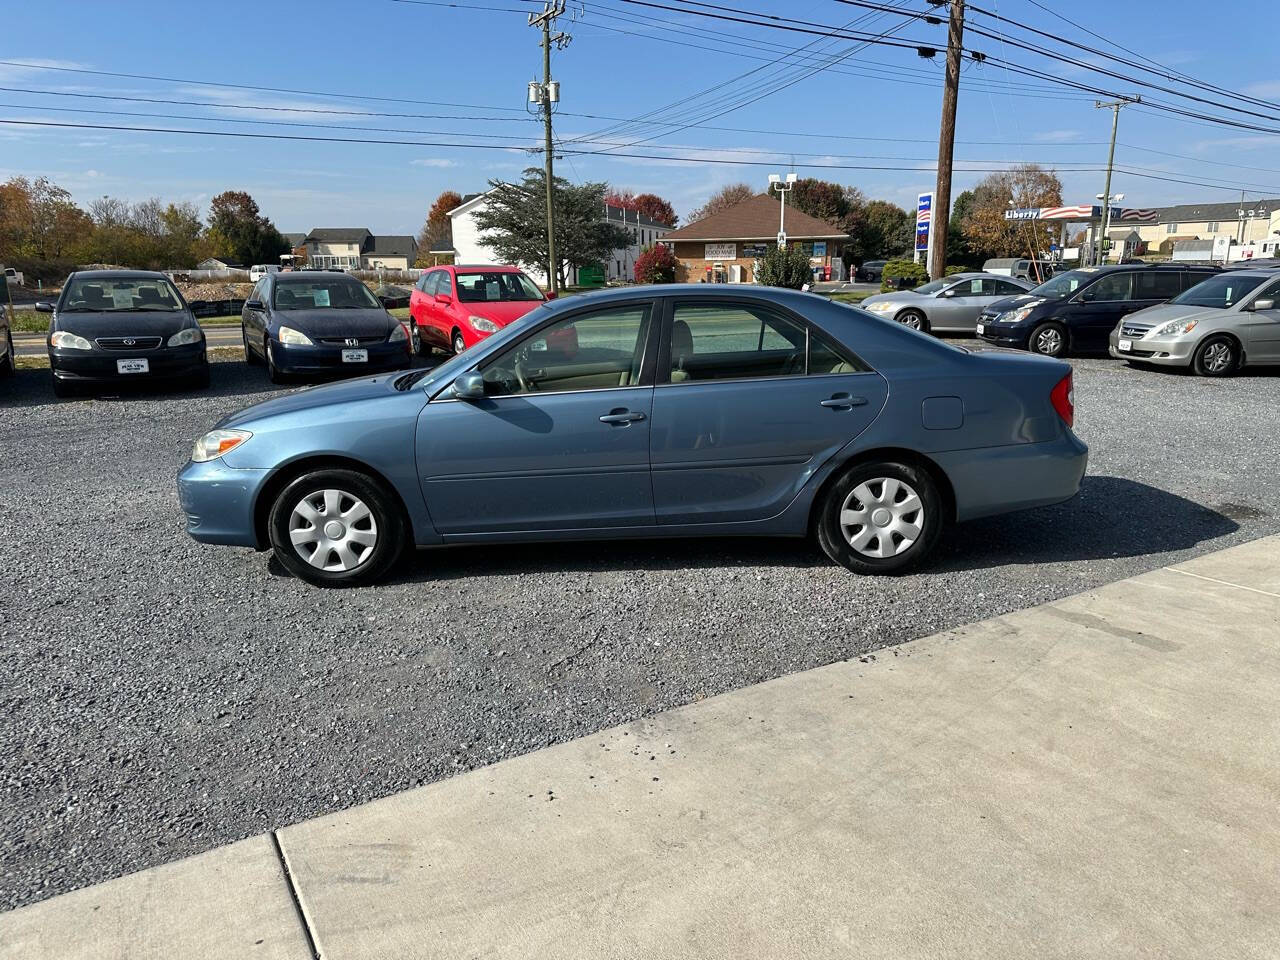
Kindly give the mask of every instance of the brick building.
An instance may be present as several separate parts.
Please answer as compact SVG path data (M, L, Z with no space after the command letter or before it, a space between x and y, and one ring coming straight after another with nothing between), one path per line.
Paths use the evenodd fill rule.
M776 244L779 224L779 200L774 196L760 194L721 212L668 233L661 241L671 247L680 263L676 278L677 282L701 282L754 283L755 260ZM788 244L799 244L807 251L814 266L830 267L832 278L839 277L842 267L839 255L848 236L835 226L788 207L784 216Z

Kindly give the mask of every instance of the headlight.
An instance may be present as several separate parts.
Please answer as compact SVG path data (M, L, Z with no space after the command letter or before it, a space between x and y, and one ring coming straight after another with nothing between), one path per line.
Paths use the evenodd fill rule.
M996 322L1017 323L1029 316L1032 311L1033 307L1024 307L1015 310L1007 311L999 315Z
M1164 324L1157 328L1148 335L1158 337L1180 336L1191 332L1197 325L1199 321L1193 320L1176 320Z
M194 327L181 330L168 339L167 345L171 347L194 344L203 340L203 332L198 328Z
M217 429L206 434L195 442L192 450L190 459L195 463L206 462L222 456L247 440L252 436L251 432L242 430L230 429Z
M313 345L313 341L306 335L290 327L284 326L280 326L278 333L277 338L281 344L302 345Z
M469 316L468 321L474 330L481 332L490 334L495 333L499 330L499 326L493 321L484 317L474 316Z
M89 350L93 348L89 340L76 334L65 331L58 331L51 335L50 342L53 347L61 349Z
M400 342L408 339L408 335L405 326L397 321L388 339L389 342Z
M889 302L878 302L866 306L865 308L870 311L879 313L890 312L895 309L896 304Z

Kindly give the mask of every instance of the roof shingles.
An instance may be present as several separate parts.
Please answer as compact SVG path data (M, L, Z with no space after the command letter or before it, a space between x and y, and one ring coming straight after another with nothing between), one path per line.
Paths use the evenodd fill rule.
M770 240L777 236L779 219L779 200L766 194L759 194L718 213L671 232L662 239L667 242L686 241ZM848 236L845 231L836 226L808 215L793 208L788 208L785 217L786 233L790 239L839 239Z

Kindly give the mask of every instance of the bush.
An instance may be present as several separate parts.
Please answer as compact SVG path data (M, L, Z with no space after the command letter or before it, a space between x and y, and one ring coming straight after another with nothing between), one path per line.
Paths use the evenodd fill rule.
M928 280L928 273L924 265L905 259L895 259L887 262L883 270L882 277L881 292L889 292L901 289L910 289Z
M645 247L636 260L634 271L635 280L639 283L652 284L672 283L675 279L676 272L679 262L671 248L660 244Z
M757 261L755 279L759 284L794 289L800 289L812 280L813 270L808 257L799 244L793 243L784 248L772 247L765 256Z
M944 275L949 276L965 272L969 272L971 268L964 265L956 264L946 267Z

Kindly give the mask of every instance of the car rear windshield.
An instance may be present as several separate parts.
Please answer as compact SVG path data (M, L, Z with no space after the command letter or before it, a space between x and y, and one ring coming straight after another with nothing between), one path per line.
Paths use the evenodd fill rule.
M1098 275L1094 271L1072 270L1055 276L1049 280L1035 287L1029 291L1030 295L1051 299L1063 299L1072 294L1082 286Z
M277 283L274 295L274 307L279 310L376 309L382 306L365 285L355 280L336 278L327 278L311 281Z
M534 301L543 299L537 287L521 272L460 272L456 274L458 297L461 302Z
M1262 283L1266 278L1254 276L1242 276L1226 274L1216 276L1198 283L1170 301L1174 304L1189 305L1223 309L1232 307L1243 297Z
M176 290L168 280L159 278L73 278L69 282L60 308L60 312L131 312L142 311L175 312L184 309Z

